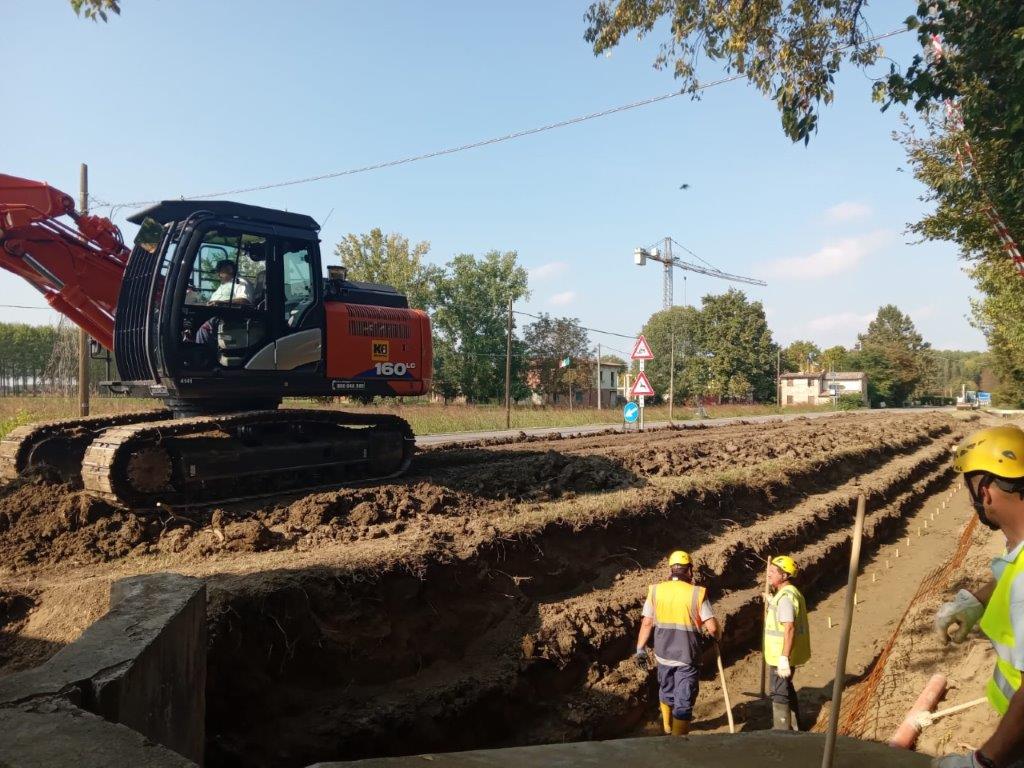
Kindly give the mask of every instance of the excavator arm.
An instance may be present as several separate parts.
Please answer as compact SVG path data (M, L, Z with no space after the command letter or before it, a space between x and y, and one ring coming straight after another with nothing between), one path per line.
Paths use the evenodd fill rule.
M24 279L39 291L50 306L80 327L107 349L113 348L114 318L122 280L130 251L125 246L119 229L107 218L77 213L70 196L44 183L0 174L0 266ZM61 218L70 218L70 225Z

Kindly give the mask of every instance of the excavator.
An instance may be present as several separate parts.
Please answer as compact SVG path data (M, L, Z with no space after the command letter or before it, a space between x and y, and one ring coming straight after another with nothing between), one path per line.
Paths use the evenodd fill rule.
M409 423L393 415L350 413L324 408L280 408L283 398L405 396L425 394L433 377L430 319L390 286L349 280L342 266L330 266L322 277L317 221L306 215L226 201L175 200L158 203L127 218L140 228L130 249L110 219L76 211L72 197L46 183L0 174L0 265L35 287L49 306L86 331L98 347L112 352L119 380L102 383L113 394L159 399L164 407L123 414L62 420L18 427L0 442L0 477L13 478L31 472L48 472L120 507L195 506L379 480L399 475L409 468L415 441Z

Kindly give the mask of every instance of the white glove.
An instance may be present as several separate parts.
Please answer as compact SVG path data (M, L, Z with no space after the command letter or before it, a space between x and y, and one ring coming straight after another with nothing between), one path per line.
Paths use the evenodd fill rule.
M792 673L788 657L780 655L777 667L777 673L780 678L787 679L791 677Z
M962 588L955 596L953 601L942 604L935 615L935 629L944 643L951 639L958 643L964 642L970 632L980 620L985 609L983 605L968 591ZM948 631L952 625L958 625L951 636Z
M966 754L951 754L941 757L934 758L931 764L931 768L982 768L981 764L976 760L974 751Z

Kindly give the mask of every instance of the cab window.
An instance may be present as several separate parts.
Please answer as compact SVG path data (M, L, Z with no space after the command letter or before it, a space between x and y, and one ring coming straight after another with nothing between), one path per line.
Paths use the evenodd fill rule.
M185 303L191 305L246 307L265 310L266 279L267 239L260 235L237 233L225 233L214 230L206 233L196 255L186 290Z
M283 241L282 246L282 255L284 298L284 318L287 328L292 329L299 327L306 310L314 303L314 278L308 245L301 242Z

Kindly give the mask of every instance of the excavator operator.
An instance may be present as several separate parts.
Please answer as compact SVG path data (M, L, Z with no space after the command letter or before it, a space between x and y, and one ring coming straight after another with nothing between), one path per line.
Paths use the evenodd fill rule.
M214 290L206 304L212 306L248 306L252 304L253 289L248 281L237 275L237 269L235 263L229 260L222 260L216 264L216 272L221 284ZM217 328L221 319L215 317L209 319L202 324L196 333L195 341L199 344L211 344L215 342Z

